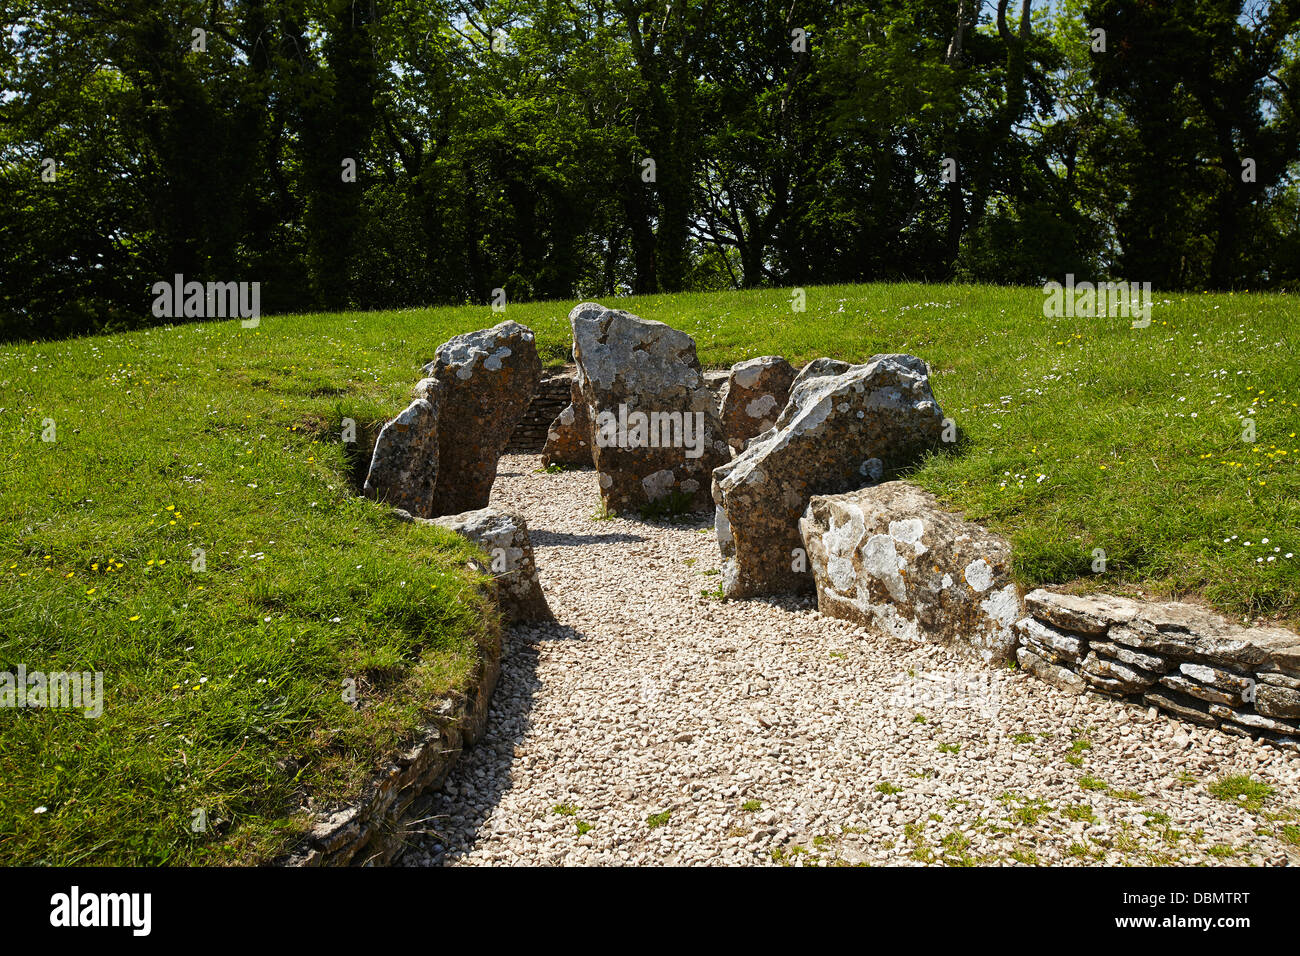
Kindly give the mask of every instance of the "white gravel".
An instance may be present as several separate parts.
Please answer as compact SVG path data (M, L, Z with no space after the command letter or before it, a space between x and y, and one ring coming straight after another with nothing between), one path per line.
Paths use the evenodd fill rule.
M1070 696L1017 671L984 667L934 646L903 644L819 615L812 597L726 603L700 592L718 587L719 551L707 522L671 525L594 518L599 503L594 471L538 474L538 456L502 458L492 504L524 513L556 625L511 629L485 738L458 763L403 864L472 864L1010 864L1283 864L1300 860L1300 756L1108 699ZM1210 792L1216 780L1242 774L1272 789L1255 810Z

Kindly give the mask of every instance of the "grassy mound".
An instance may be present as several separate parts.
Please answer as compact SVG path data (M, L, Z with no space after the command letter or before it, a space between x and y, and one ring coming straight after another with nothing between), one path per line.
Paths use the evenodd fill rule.
M340 439L344 418L356 421L359 437L404 405L423 362L452 334L494 324L504 316L478 307L385 313L264 317L256 330L232 321L0 349L0 669L102 671L105 706L98 720L67 710L0 710L0 859L10 863L193 863L265 860L283 851L301 831L307 799L317 808L341 802L468 677L494 622L465 563L472 550L447 532L397 523L354 493L355 457ZM1151 327L1136 330L1123 318L1044 319L1038 289L892 285L808 288L806 312L793 312L785 290L635 298L616 304L694 335L704 364L723 365L762 354L782 354L796 364L824 355L855 361L886 350L912 352L931 363L937 399L962 428L962 442L922 463L914 480L1013 540L1020 582L1206 598L1228 612L1300 622L1300 380L1293 298L1260 295L1158 297ZM568 355L567 302L509 305L505 316L533 327L547 364L560 365Z

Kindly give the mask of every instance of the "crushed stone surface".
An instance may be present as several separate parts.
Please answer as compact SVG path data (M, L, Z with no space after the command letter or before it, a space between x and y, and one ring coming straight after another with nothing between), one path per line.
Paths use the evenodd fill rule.
M485 737L460 758L401 865L871 865L1160 864L1281 865L1300 862L1300 755L1096 695L1071 696L1016 670L990 667L935 645L903 643L818 614L813 595L723 603L717 595L720 559L710 520L701 515L681 523L596 518L600 503L593 469L539 474L539 456L504 456L492 494L492 505L524 514L529 525L539 575L557 623L510 628Z

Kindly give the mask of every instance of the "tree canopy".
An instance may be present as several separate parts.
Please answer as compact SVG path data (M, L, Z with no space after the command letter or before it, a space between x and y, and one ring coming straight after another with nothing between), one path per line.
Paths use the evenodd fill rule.
M48 337L151 323L151 285L160 280L259 281L265 311L366 309L485 301L590 297L661 291L904 279L1040 284L1073 273L1081 278L1147 281L1164 290L1294 287L1300 276L1300 0L474 0L0 0L6 28L0 36L0 338Z

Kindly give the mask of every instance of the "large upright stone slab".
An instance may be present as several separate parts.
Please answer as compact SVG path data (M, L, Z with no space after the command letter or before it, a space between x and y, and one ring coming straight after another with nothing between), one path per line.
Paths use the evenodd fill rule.
M542 467L548 467L554 464L573 467L591 466L595 464L592 421L576 376L571 385L571 401L550 425L542 455Z
M850 620L903 640L943 643L989 662L1010 662L1019 642L1013 626L1024 613L1018 590L1011 578L1011 548L1005 539L942 508L934 496L907 482L892 481L845 494L813 497L799 525L816 584L819 610L826 615Z
M732 598L810 589L815 585L806 563L798 522L813 495L841 493L879 482L886 474L910 464L940 440L943 414L933 396L925 363L911 355L885 354L858 365L820 358L806 366L792 384L789 401L772 429L750 440L742 454L713 472L712 495L717 506L716 530L723 557L723 593Z
M435 513L435 501L439 464L437 396L435 392L427 398L418 398L396 417L384 425L377 437L363 491L366 496L404 510L416 516L429 517Z
M748 440L770 429L787 403L791 386L797 374L789 362L779 356L765 356L738 363L731 368L722 392L720 413L728 443L738 451L743 449Z
M623 513L676 493L691 511L708 508L711 470L726 460L728 453L713 393L705 386L692 337L659 322L645 320L624 311L609 310L596 303L583 303L570 312L579 387L593 418L595 441L594 455L602 499L609 510Z
M527 411L543 372L531 329L509 320L492 328L456 336L437 348L435 359L423 368L436 384L425 382L427 392L437 391L439 401L439 475L436 493L436 515L454 514L486 507L499 460L516 425Z
M497 601L504 617L509 623L545 621L554 619L538 578L530 537L525 519L521 516L494 508L485 508L435 519L428 522L452 531L482 547L488 553L490 570L495 581Z

